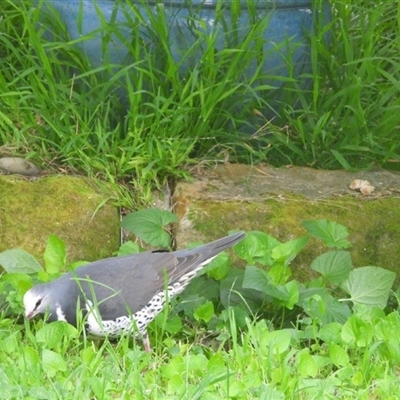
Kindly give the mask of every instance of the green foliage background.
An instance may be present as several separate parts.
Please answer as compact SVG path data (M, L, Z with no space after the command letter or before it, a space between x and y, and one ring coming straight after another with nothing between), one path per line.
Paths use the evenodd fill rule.
M269 120L264 117L275 89L269 84L270 78L260 67L268 54L263 53L262 33L268 24L268 18L262 18L249 6L252 23L247 34L240 39L234 26L224 25L225 14L217 7L216 17L224 27L226 49L217 53L215 46L220 31L206 32L201 26L192 28L197 40L182 55L182 60L191 60L191 72L183 75L170 50L167 21L161 5L155 15L145 8L129 16L129 27L132 31L132 41L125 43L134 61L118 71L106 58L101 66L91 67L88 61L77 49L77 44L89 39L91 35L71 41L58 15L49 11L48 18L30 1L5 0L1 2L3 32L0 36L0 146L3 154L25 154L49 166L58 166L103 177L110 181L135 178L131 181L144 198L148 197L150 186L187 176L187 166L199 159L253 162L266 161L274 165L293 164L325 168L359 169L377 165L398 169L400 157L398 136L400 99L399 92L399 4L393 1L356 2L332 0L332 21L325 25L316 19L317 30L308 38L312 51L311 72L302 77L314 82L309 90L302 88L292 73L290 51L288 57L289 78L282 79L281 110L276 118ZM112 22L101 27L104 47L114 36L121 38L116 24ZM153 47L144 46L139 30L148 11L147 34L153 39ZM45 41L43 20L53 33L53 42ZM129 95L125 103L121 102L117 87L127 88ZM240 10L233 6L229 14L234 22ZM316 8L321 7L321 1L316 1ZM249 68L256 61L257 68Z

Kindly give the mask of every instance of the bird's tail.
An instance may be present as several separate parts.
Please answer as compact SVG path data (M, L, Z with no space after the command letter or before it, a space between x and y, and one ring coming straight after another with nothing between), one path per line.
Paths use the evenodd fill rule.
M223 238L213 241L201 246L191 249L178 251L174 253L179 257L184 257L197 254L201 254L204 260L215 257L219 253L231 247L243 239L247 235L243 232L238 232Z
M173 274L171 281L174 284L178 284L175 290L175 294L181 293L193 277L215 257L224 250L231 247L242 239L247 235L243 232L239 232L234 234L192 249L176 251L174 254L178 259L179 267Z

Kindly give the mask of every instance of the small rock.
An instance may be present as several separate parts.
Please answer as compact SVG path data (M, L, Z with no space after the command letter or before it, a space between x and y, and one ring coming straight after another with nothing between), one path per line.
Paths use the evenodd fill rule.
M350 189L359 191L364 195L371 195L375 189L374 186L371 185L369 181L366 180L356 179L350 183L349 187Z
M40 174L40 169L29 161L19 157L4 157L0 159L0 170L5 173L10 174L18 174L28 176L34 176Z

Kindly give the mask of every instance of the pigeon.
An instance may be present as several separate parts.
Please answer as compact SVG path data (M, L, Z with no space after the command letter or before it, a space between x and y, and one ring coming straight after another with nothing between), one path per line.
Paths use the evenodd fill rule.
M171 252L159 251L148 251L135 254L109 258L89 263L63 275L54 281L36 285L26 292L23 299L26 317L30 319L38 315L46 315L49 321L65 321L74 326L78 326L78 317L81 313L88 336L100 338L116 338L126 335L142 338L145 350L150 352L150 344L147 332L147 326L161 311L168 300L181 293L188 284L204 266L210 262L222 251L233 246L246 236L244 232L239 232L195 248Z

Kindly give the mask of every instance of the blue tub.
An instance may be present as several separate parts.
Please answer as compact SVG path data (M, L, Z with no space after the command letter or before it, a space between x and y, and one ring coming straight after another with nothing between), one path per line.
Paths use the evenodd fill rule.
M326 22L330 19L329 2L325 0L266 0L262 1L226 0L222 1L222 11L217 11L225 17L216 22L216 9L220 3L218 0L165 0L160 8L159 1L147 1L144 7L143 1L133 0L129 2L108 0L48 0L37 3L44 9L50 5L56 9L65 23L70 38L76 40L85 36L90 39L75 43L88 57L93 68L103 65L106 59L118 66L124 66L135 61L121 37L108 38L105 47L101 32L102 23L106 22L118 25L123 38L130 40L132 30L129 26L139 13L143 18L140 29L144 45L152 46L152 39L146 28L151 24L148 12L156 14L162 10L169 25L169 40L173 56L183 72L189 70L199 57L194 56L187 60L182 60L182 55L194 42L193 27L211 32L217 29L225 33L231 29L237 33L239 40L247 34L253 16L270 19L268 25L264 32L264 51L269 53L263 67L265 73L272 76L268 84L279 89L285 77L298 78L310 69L310 48L307 36L311 33L316 16L312 4L320 3L318 14ZM216 43L217 50L222 50L226 44L226 36L222 35ZM232 4L236 5L236 18L232 20ZM288 68L287 55L290 54L292 68ZM252 10L250 13L247 4L251 4ZM307 85L305 80L300 85ZM249 70L249 76L254 71ZM275 97L280 95L275 91Z

